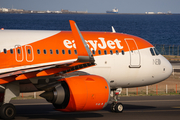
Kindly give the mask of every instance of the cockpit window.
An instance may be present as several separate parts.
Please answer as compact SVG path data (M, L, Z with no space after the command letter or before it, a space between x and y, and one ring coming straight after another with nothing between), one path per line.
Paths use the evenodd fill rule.
M155 55L153 48L150 48L150 53L151 51L152 56L156 56Z
M160 54L156 48L150 48L150 53L151 51L152 56L159 55Z
M154 48L154 50L157 56L158 55L160 54L156 48Z

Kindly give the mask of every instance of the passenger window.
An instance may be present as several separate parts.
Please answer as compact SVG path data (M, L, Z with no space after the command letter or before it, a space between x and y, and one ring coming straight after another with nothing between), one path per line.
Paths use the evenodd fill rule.
M46 49L43 50L44 52L45 55L47 53L46 50Z
M71 54L71 50L68 50L68 53Z
M107 53L107 51L105 49L104 52L105 56Z
M50 54L53 54L53 52L51 48L50 50Z
M150 51L153 57L154 56L155 56L154 50L151 48L150 47Z
M7 52L7 50L5 48L4 51L5 55Z
M29 48L28 50L28 54L31 54L31 50Z
M101 55L101 50L98 50L98 54Z
M13 54L13 49L10 49L10 53Z
M77 50L74 50L74 53L77 54Z
M62 53L63 54L65 54L65 50L63 48Z
M95 50L92 50L92 53L95 54Z
M125 53L124 50L121 51L122 55L126 54Z
M117 49L116 51L116 55L119 55L119 51Z
M157 56L158 55L160 54L156 48L154 48L154 50Z
M56 54L59 54L59 50L57 48L56 50Z
M21 50L19 49L17 49L18 54L21 54Z
M113 51L111 50L110 49L110 54L113 55Z
M38 49L37 48L37 53L40 54L40 50Z

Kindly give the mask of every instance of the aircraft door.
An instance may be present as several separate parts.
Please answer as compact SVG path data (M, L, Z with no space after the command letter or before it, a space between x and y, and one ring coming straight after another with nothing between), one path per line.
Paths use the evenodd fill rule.
M133 68L140 68L141 66L140 55L138 47L134 39L130 38L126 38L125 40L127 44L129 50L130 56L130 66L128 67Z
M17 62L22 62L24 59L24 55L23 57L24 53L23 55L23 49L21 45L15 45L15 58Z
M28 62L32 62L34 60L34 56L33 49L31 45L26 45L25 48L26 61Z

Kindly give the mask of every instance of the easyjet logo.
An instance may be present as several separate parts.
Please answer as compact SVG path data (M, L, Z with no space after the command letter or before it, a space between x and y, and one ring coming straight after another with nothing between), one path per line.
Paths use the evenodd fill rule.
M96 52L97 48L104 49L108 48L107 47L111 49L117 49L115 48L122 49L123 49L123 46L121 46L121 40L116 39L112 40L109 40L105 41L105 38L101 37L97 38L100 40L85 40L88 46L89 46L89 43L92 47L91 46L90 50L95 50ZM72 41L67 39L66 38L63 42L64 46L69 49L72 48L76 48L75 42L73 39Z

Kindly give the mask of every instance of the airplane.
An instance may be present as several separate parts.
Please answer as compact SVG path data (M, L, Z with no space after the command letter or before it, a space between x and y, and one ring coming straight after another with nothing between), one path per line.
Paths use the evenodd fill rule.
M172 72L172 67L168 60L158 53L155 47L147 41L139 37L122 33L116 33L115 29L112 26L112 32L96 32L80 31L76 23L72 20L70 20L71 31L23 30L11 30L1 29L0 32L0 80L0 101L1 105L0 110L0 116L4 119L10 119L14 118L16 114L15 106L9 102L13 97L17 97L20 93L27 92L44 91L40 96L53 104L56 110L66 112L82 111L101 110L107 105L110 100L110 95L113 95L113 100L110 108L112 112L117 112L121 113L123 110L123 103L118 102L117 98L121 93L123 88L139 87L154 84L160 82L168 78Z

